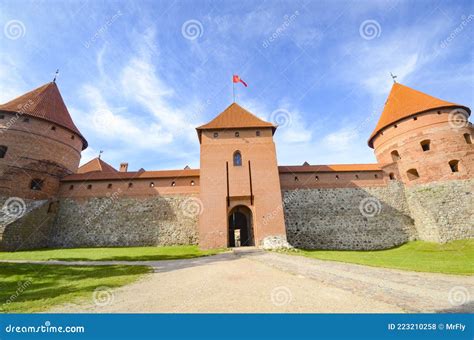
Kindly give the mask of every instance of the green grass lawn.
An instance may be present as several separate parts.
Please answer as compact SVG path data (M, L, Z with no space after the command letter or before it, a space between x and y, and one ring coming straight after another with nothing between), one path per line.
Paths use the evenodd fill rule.
M111 260L124 261L151 261L181 259L189 259L204 256L213 255L224 251L224 249L201 250L196 246L169 246L167 247L124 247L102 248L82 248L60 249L43 250L8 252L0 252L0 260L37 260L35 261L45 260L80 261L80 260L89 261L107 261Z
M137 280L142 275L151 271L150 267L140 266L124 266L120 265L108 266L73 266L32 264L10 264L2 263L0 267L0 312L25 313L45 311L53 306L81 299L93 301L93 294L96 288L104 286L113 289Z
M396 248L386 250L370 251L338 251L316 250L300 250L287 253L325 260L354 263L370 266L391 268L414 271L427 272L435 272L448 274L469 275L474 274L474 240L460 240L444 244L416 241L408 243Z

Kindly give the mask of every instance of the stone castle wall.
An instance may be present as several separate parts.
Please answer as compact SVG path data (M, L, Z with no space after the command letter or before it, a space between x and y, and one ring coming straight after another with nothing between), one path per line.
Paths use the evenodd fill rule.
M49 245L50 237L58 206L58 202L47 200L22 200L16 197L12 198L0 197L0 250L7 251L11 251L46 248Z
M199 214L202 210L202 206L197 197L184 195L144 197L142 198L122 197L118 194L113 194L108 197L96 198L88 198L83 200L61 199L58 213L51 236L50 247L90 247L113 246L153 246L197 244L197 222Z
M415 221L416 228L420 239L428 241L443 243L458 239L474 237L474 179L468 180L456 180L444 182L436 182L415 186L407 187L405 190L407 201L409 205L411 213Z
M416 231L404 195L402 183L396 181L391 181L384 187L334 188L284 190L284 208L288 242L294 247L310 249L344 249L351 250L362 249L366 250L390 248L404 243L416 237Z

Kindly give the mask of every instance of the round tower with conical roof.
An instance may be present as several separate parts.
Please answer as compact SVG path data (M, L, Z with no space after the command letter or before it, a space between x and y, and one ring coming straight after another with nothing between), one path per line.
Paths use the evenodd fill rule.
M369 146L374 148L377 160L389 174L391 179L397 179L408 185L421 184L437 181L472 178L472 169L474 164L473 127L467 120L471 112L468 107L445 101L431 96L398 83L394 83L385 105L383 112L368 142Z
M0 106L0 196L7 197L17 197L31 199L47 199L58 195L59 181L62 177L77 171L82 151L87 147L87 142L73 122L55 81L44 85Z

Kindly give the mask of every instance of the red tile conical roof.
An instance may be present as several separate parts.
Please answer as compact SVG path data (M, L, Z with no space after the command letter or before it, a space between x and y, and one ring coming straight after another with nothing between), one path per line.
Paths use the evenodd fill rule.
M92 172L113 173L119 172L117 170L107 163L98 157L97 157L88 162L80 167L77 171L78 174L80 174Z
M232 103L231 105L227 107L224 111L208 123L196 128L200 137L201 130L226 129L241 128L260 128L269 127L273 129L273 133L276 129L276 126L269 122L264 121L253 114L246 110L236 103Z
M10 112L24 114L51 122L63 127L79 135L83 142L83 150L86 148L88 144L86 140L75 125L62 98L59 90L55 82L51 82L44 85L18 97L4 104L0 104L0 110Z
M436 109L453 107L451 108L464 108L470 115L470 109L464 106L442 100L431 96L398 83L394 83L391 90L380 118L375 128L368 141L369 146L373 148L373 140L378 133L385 128L403 119L407 118L416 114Z

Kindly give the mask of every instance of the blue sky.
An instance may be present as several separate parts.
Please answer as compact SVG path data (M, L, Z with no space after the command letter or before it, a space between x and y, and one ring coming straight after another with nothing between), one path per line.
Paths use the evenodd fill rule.
M58 85L76 124L89 142L89 147L83 154L82 164L104 150L103 159L116 167L123 161L128 161L131 169L179 169L188 164L194 168L199 167L199 146L195 127L212 119L232 102L232 73L238 73L250 86L236 86L237 102L260 117L281 124L275 135L279 164L326 164L375 162L375 157L366 142L375 125L392 84L390 72L396 73L399 82L443 99L473 107L473 53L474 9L471 1L222 1L46 1L0 1L0 15L0 103L52 80L56 68L60 69Z

